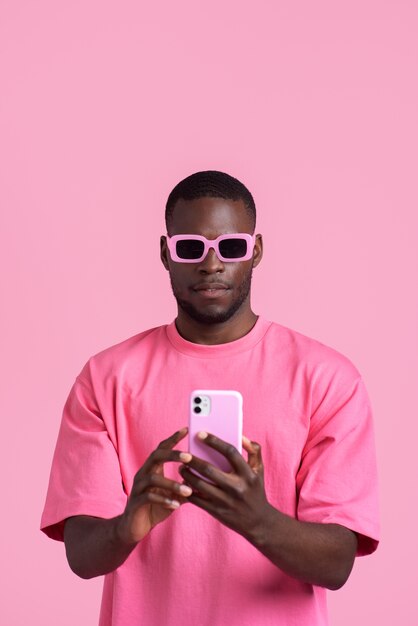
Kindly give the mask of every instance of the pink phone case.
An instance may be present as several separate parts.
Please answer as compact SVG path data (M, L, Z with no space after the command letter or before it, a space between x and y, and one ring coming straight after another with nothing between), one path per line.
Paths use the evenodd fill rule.
M190 401L189 434L189 449L190 453L213 464L228 473L232 468L225 457L198 439L196 434L200 431L208 432L233 445L242 453L242 409L243 401L242 396L238 391L226 390L195 390L191 392Z

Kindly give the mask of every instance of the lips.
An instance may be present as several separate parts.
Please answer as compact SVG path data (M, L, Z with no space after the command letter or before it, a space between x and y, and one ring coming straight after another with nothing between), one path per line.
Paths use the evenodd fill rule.
M206 300L210 300L214 299L221 298L227 294L230 288L223 283L216 282L207 282L205 283L200 283L194 286L192 289L197 296Z
M193 289L195 291L211 291L226 290L230 288L226 285L227 284L216 282L207 282L205 283L200 283L194 286Z

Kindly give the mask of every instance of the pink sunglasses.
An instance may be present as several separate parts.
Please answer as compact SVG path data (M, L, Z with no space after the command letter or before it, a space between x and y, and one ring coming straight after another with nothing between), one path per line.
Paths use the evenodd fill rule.
M252 257L255 243L255 235L251 235L246 233L239 233L235 234L227 234L221 235L215 239L211 240L199 235L185 234L175 235L172 237L167 236L167 243L172 260L176 262L187 263L197 263L202 261L206 256L210 248L214 249L218 258L224 262L232 262L248 260Z

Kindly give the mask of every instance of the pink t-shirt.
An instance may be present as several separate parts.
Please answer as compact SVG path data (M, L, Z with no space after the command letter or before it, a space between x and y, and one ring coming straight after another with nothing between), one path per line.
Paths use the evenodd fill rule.
M78 376L66 403L57 443L41 528L51 538L63 540L63 519L80 514L109 518L122 513L136 472L160 441L187 424L189 393L195 388L239 390L243 397L244 435L261 444L265 470L265 484L268 501L282 512L305 521L341 524L360 534L359 555L375 551L378 541L376 469L370 401L359 373L349 360L334 350L285 327L259 318L251 332L234 342L211 346L189 343L178 334L174 323L143 332L92 357ZM323 626L327 624L326 589L299 582L283 573L245 539L192 504L186 504L157 526L134 550L122 566L105 577L99 626L255 626ZM179 479L177 464L166 464L166 475ZM177 448L187 450L187 438Z

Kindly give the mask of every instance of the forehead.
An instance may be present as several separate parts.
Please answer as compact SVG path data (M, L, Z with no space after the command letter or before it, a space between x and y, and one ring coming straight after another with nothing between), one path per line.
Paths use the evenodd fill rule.
M228 200L221 198L204 197L192 200L187 200L179 199L174 207L170 227L171 235L178 234L199 234L209 238L214 238L221 234L243 232L252 233L253 227L251 218L242 200Z

